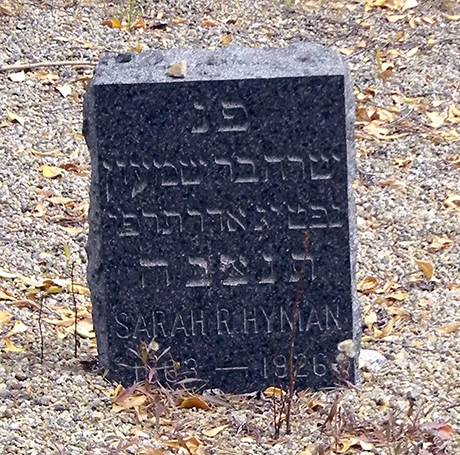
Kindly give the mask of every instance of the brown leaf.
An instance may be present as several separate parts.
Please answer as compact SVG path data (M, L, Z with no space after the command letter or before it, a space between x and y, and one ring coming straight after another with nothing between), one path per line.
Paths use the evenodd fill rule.
M434 269L433 264L428 261L415 259L415 260L425 276L428 280L432 278Z
M205 410L209 410L210 409L207 403L201 398L197 396L191 396L183 399L180 405L180 408L188 409L193 408L197 408Z
M444 204L450 209L458 209L460 206L460 195L456 194L451 194L444 202Z
M119 28L121 29L123 27L119 20L115 18L111 18L102 22L101 25L104 25L109 27L110 28Z
M389 62L387 62L382 64L382 68L381 75L384 80L388 79L392 74L394 67L393 63Z
M452 428L449 424L442 422L434 422L432 423L428 423L421 426L422 431L426 432L434 436L437 436L444 440L450 439L452 432Z
M182 448L192 452L196 451L199 446L204 444L204 443L194 436L189 436L191 437L184 438L180 438L173 440L166 441L163 443L169 447L170 447L178 449Z
M398 291L388 295L387 298L393 299L395 300L402 301L406 299L409 293Z
M37 76L41 81L44 84L52 85L52 84L56 83L59 78L58 74L48 73L44 70L40 70L37 75Z
M168 73L167 73L170 77L177 78L184 78L186 75L186 69L187 65L185 60L181 60L169 66Z
M225 429L229 427L229 425L227 424L225 425L224 425L207 430L203 430L202 432L205 436L210 437L214 437Z
M118 413L124 410L139 408L141 406L146 402L147 398L145 395L136 395L134 396L130 396L125 399L121 402L119 402L113 403L112 408L113 411Z
M220 41L219 41L222 46L225 46L231 43L232 37L230 33L228 33L220 38Z
M377 284L377 282L376 278L369 276L365 276L357 285L357 290L362 292L364 291L368 291L375 288Z
M456 332L460 327L460 321L456 321L456 322L451 323L444 326L439 327L435 328L435 331L441 334L450 334Z
M378 181L378 185L381 187L387 187L399 189L406 187L404 182L393 177L390 177L390 178Z
M212 27L216 26L216 23L211 19L203 19L202 24L201 22L200 27Z

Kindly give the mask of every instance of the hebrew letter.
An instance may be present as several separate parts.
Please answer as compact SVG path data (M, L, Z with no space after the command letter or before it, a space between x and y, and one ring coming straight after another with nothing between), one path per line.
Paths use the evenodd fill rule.
M236 159L237 165L235 171L235 178L234 183L255 183L259 181L259 178L255 174L255 167L254 160L247 158L237 157Z
M177 212L167 211L162 212L164 213L166 220L166 227L167 228L163 229L163 234L168 235L172 233L173 231L174 221L172 220L177 219L177 223L178 229L175 230L181 233L183 229L182 226L182 218L180 213Z
M266 212L268 211L258 206L256 208L254 231L260 231L269 226L267 221L265 217Z
M324 207L320 206L311 205L311 209L312 213L311 218L310 228L313 229L327 228L328 226L328 216L327 211Z
M224 231L223 216L223 211L218 209L206 209L207 214L211 216L211 221L210 226L211 228L211 232L220 232ZM216 217L217 215L217 219L216 221Z
M316 268L314 259L312 255L305 256L305 253L291 253L292 260L294 261L293 266L293 275L292 273L288 281L297 283L299 279L302 266L304 267L303 273L303 277L309 281L315 280L316 276Z
M193 274L193 278L189 279L186 284L186 287L206 287L211 285L211 279L209 279L209 275L208 264L204 258L198 257L194 258L190 257L188 259L189 264L199 268L194 270L197 272Z
M273 268L273 255L268 253L263 253L262 256L263 256L263 260L268 264L265 270L262 271L260 278L258 282L260 284L274 284L276 280L275 278L275 274Z
M283 166L283 162L284 158L275 156L264 156L264 159L267 163L265 180L271 182L281 181L285 179L285 175Z
M154 221L156 225L154 231L153 229L154 234L159 232L159 222L158 217L155 213L144 210L142 212L142 216L146 219L145 223L148 232L151 232L152 222L153 221Z
M145 268L141 275L141 283L143 288L151 285L155 286L159 284L166 284L166 286L170 286L170 280L168 267L169 267L168 261L164 259L155 259L141 258L140 263L141 267ZM165 279L161 283L156 279L149 279L146 275L149 270L152 272L156 271L160 272L160 276L162 275Z
M305 174L304 163L302 157L296 156L289 156L287 160L288 162L288 170L287 175L290 180L301 182L305 179Z
M332 204L332 214L330 214L329 219L329 227L332 228L339 228L343 226L343 222L341 220L341 208L334 204Z
M307 215L306 210L298 206L295 209L288 205L288 229L295 230L303 230L307 229Z
M177 186L180 182L179 174L177 168L172 164L166 161L162 166L158 166L155 162L155 166L160 168L161 178L161 186Z
M195 112L197 120L196 124L193 127L191 131L194 134L206 133L209 129L209 125L206 119L206 113L204 105L203 105L199 103L195 102L194 105Z
M129 214L122 213L122 223L120 231L118 235L122 237L129 236L139 236L139 221L137 215L133 214Z
M220 166L228 166L229 168L229 177L230 181L233 181L233 170L231 160L224 158L215 158L215 163ZM222 174L219 171L219 175L222 175L222 181L226 179L224 175L225 173L223 170Z
M230 276L223 280L223 285L228 286L233 286L244 285L248 283L248 279L245 275L247 266L248 266L249 262L247 259L240 255L239 258L232 257L227 255L221 255L221 267L222 271L228 272Z
M148 185L146 175L145 173L135 168L134 173L135 178L132 193L132 197L133 199L136 195L141 193L147 186Z
M185 230L190 232L192 233L203 232L203 216L200 211L195 210L188 208L187 209L187 213L188 217L185 222L186 226Z
M181 181L182 185L200 185L203 179L203 174L199 167L205 164L202 162L197 163L190 159L188 162L185 160L180 160L181 170Z
M240 212L240 216L235 215L227 211L227 227L230 232L234 232L235 231L239 228L246 231L246 227L244 223L245 220L242 219L246 218L246 216L243 211L241 209L237 210Z
M325 180L333 178L333 173L334 167L338 161L339 161L335 155L331 156L325 151L319 152L310 152L309 154L310 162L311 180Z
M243 104L239 103L226 102L222 102L222 123L218 130L220 132L238 132L247 131L249 126L248 117L247 111Z

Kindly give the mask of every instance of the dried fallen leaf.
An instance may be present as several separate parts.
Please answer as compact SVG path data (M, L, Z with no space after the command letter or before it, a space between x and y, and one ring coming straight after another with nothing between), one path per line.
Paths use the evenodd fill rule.
M132 409L137 408L141 406L146 402L147 398L145 395L136 395L134 396L129 396L122 401L121 402L113 403L112 408L113 411L118 413L124 410Z
M147 446L140 450L140 455L163 455L165 454L163 450L154 448L149 446Z
M101 25L104 25L109 27L110 28L121 28L123 27L121 23L118 19L114 18L112 18L102 22Z
M200 25L200 27L212 27L216 26L216 23L211 19L203 19L203 20Z
M23 70L22 71L14 73L12 73L9 75L10 79L14 82L23 82L25 79L25 74Z
M402 168L406 168L408 164L410 164L413 160L413 158L394 158L393 160L395 164Z
M452 428L449 424L442 422L435 422L431 423L428 423L421 426L422 431L426 432L434 436L437 436L444 440L448 440L451 436L452 432Z
M228 423L227 425L224 425L207 430L203 430L202 433L204 435L208 437L214 437L225 429L229 427Z
M401 189L405 187L405 183L402 181L393 177L390 177L390 178L379 181L378 184L381 187L388 187L392 188Z
M41 81L43 84L47 84L51 85L55 83L59 78L58 74L48 73L44 70L40 70L37 75L37 76Z
M458 321L439 327L435 328L435 330L437 333L444 334L450 334L456 332L460 327L460 321Z
M15 273L11 273L6 271L2 269L0 269L0 277L3 278L15 278L19 276L19 275Z
M176 62L169 67L168 72L167 74L171 77L176 78L184 78L186 74L186 62L185 60L181 60L177 62Z
M66 97L72 94L72 89L70 85L66 84L56 88L61 94L64 97Z
M382 64L382 69L381 73L382 79L386 80L387 79L391 76L394 68L394 64L390 62L386 62Z
M354 50L349 48L342 48L341 50L340 48L340 53L341 53L348 56L354 53Z
M9 323L12 319L13 318L12 314L5 310L0 310L0 325L5 325Z
M444 202L444 204L450 209L458 209L460 206L460 195L456 194L451 194Z
M7 352L23 352L27 349L17 347L7 338L4 339L5 345L4 351Z
M376 287L377 283L377 282L376 278L369 276L365 276L357 285L357 290L362 292L364 291L368 291Z
M377 314L373 311L372 312L365 316L363 321L366 327L367 327L370 329L372 329L373 325L377 322L378 318Z
M209 410L210 409L208 404L201 398L197 396L192 396L184 398L180 405L180 408L188 409L192 408L196 408L205 410Z
M7 333L6 338L8 338L16 334L25 332L26 331L29 329L29 326L28 326L21 321L16 321L16 322L12 329Z
M24 118L15 113L11 111L7 110L7 120L12 123L17 123L23 126L24 126L25 121Z
M406 52L406 56L408 57L412 57L418 52L419 48L420 47L415 47L411 49Z
M395 300L402 301L406 299L409 293L405 292L398 291L388 295L387 298L393 299Z
M375 326L374 325L373 332L374 339L381 339L386 337L390 335L393 331L394 324L396 320L397 319L393 318L388 321L388 323L381 329L379 329Z
M285 396L286 392L278 387L270 386L263 391L264 395L268 397L272 397L281 398L284 394Z
M200 445L204 443L194 436L192 436L185 438L180 438L163 442L166 446L178 449L182 448L187 450L189 452L195 452Z
M46 165L41 166L39 169L42 173L44 177L52 179L61 176L63 173L63 169L57 167L51 166L44 164Z
M453 243L453 241L447 237L444 237L434 236L432 241L428 248L436 250L442 249L447 247Z
M226 45L230 44L232 37L230 33L227 34L221 37L219 42L222 46L226 46Z
M415 259L415 260L420 268L427 279L431 279L432 278L434 269L433 264L428 261Z
M418 4L417 0L406 0L402 9L403 12L409 9L415 8Z
M16 298L12 296L8 293L2 290L0 290L0 300L16 300Z
M70 234L77 234L82 232L84 228L80 227L70 227L59 225L57 227L62 230Z

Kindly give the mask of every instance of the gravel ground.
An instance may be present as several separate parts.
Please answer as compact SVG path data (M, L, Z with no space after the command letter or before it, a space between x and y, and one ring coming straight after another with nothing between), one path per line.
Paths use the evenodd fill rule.
M71 316L72 297L68 292L72 262L75 282L85 286L89 153L81 135L82 102L91 67L67 66L32 68L21 75L19 70L0 71L0 290L0 351L0 449L4 454L43 454L156 453L144 446L161 448L165 454L178 452L164 444L178 427L182 436L195 436L204 441L196 453L298 454L315 441L327 442L327 434L318 425L325 421L337 395L341 411L355 417L361 435L371 422L384 422L392 412L401 414L395 425L400 425L411 401L421 408L426 431L439 440L441 423L452 426L452 438L434 449L433 438L409 453L428 454L460 453L459 329L460 291L460 153L457 141L460 137L460 1L421 1L403 0L331 1L176 1L134 2L133 27L130 31L101 24L110 18L128 19L129 3L106 3L15 0L0 3L0 66L67 60L97 61L101 53L180 46L216 48L231 37L231 43L253 47L282 46L308 38L341 51L351 67L357 102L357 178L354 186L357 206L359 247L357 273L365 326L362 348L380 352L387 360L381 367L363 366L363 383L361 387L300 394L294 405L293 434L274 441L269 401L252 397L224 397L208 411L171 408L169 416L157 430L149 419L141 426L134 412L113 412L108 394L116 387L90 368L95 344L87 327L89 298L82 286L76 296L81 325L79 359L74 358L74 338L65 329ZM42 318L65 321L59 325L43 321L43 363L41 356L36 290L48 289ZM368 433L372 448L356 445L341 453L395 453ZM221 425L229 425L215 437L205 436L202 431ZM136 441L123 452L119 442L126 443Z

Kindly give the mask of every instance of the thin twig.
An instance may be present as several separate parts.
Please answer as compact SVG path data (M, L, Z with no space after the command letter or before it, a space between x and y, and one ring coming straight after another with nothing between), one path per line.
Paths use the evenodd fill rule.
M91 67L96 66L99 62L79 61L52 61L50 62L46 62L30 63L22 64L8 65L0 67L0 72L13 71L26 70L44 67L49 67L72 66L78 66L82 67L86 66Z
M299 272L299 275L292 315L292 325L290 337L290 346L288 363L289 369L289 394L287 398L286 421L286 433L290 434L291 430L290 419L292 403L294 391L294 349L296 330L295 331L296 323L296 316L299 305L300 289L306 261L308 254L307 244L308 240L308 232L305 232L304 237L304 255L301 268Z
M74 357L77 358L78 356L78 345L77 324L77 304L75 296L74 287L74 263L72 260L71 265L71 292L74 309L75 316L74 317L74 345L75 343L74 350Z
M42 328L42 321L43 301L43 294L41 294L40 297L40 304L39 309L38 320L40 339L40 363L43 364L44 354L44 340Z

